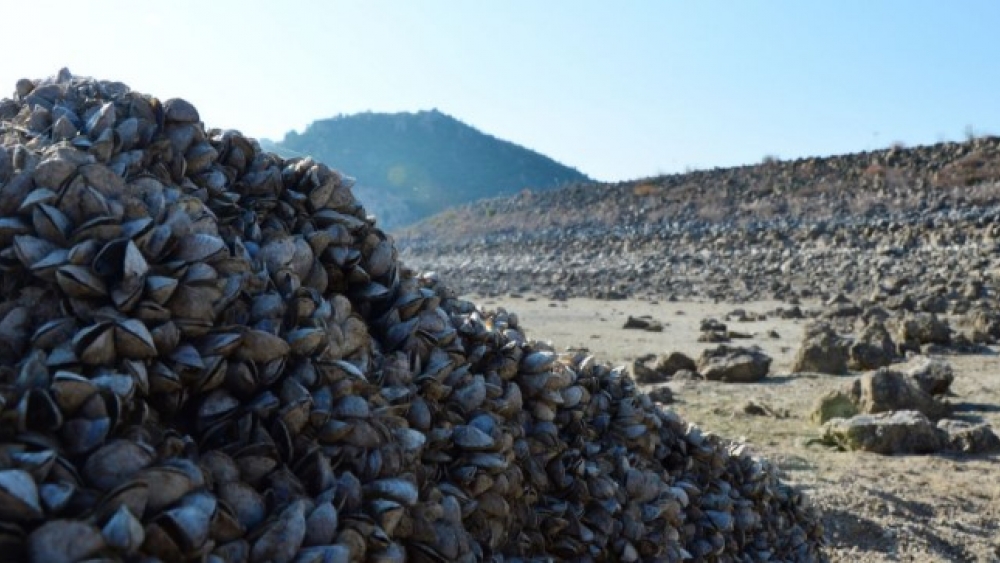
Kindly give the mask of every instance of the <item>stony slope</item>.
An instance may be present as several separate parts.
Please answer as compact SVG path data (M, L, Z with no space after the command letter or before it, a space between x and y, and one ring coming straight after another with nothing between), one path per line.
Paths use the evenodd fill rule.
M703 296L741 300L763 297L787 298L848 292L869 295L889 279L923 274L943 284L969 279L965 272L988 276L1000 228L1000 138L983 138L964 142L711 170L616 184L582 184L547 193L531 193L456 208L395 235L407 262L420 267L430 267L464 289L488 293L535 290L555 296L619 297L628 295Z

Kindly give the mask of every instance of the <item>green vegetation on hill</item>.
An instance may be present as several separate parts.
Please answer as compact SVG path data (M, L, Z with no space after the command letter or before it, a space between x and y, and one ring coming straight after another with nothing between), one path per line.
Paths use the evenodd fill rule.
M356 194L368 210L377 216L384 229L402 226L456 205L481 199L513 195L524 189L545 190L589 179L584 174L531 150L486 134L436 110L413 113L365 113L315 121L302 133L290 132L279 143L264 142L268 150L310 155L355 178L357 182Z

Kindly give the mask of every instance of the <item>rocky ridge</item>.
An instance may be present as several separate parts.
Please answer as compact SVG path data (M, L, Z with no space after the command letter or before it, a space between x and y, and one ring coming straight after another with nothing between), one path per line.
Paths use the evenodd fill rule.
M959 293L975 296L999 275L994 256L1000 235L1000 138L984 137L964 142L781 162L660 177L620 184L578 185L554 192L525 194L456 208L395 236L406 260L418 268L432 268L462 291L492 294L532 290L551 297L694 297L742 301L764 298L828 297L841 293L880 301L908 292L915 308L934 298L950 299Z

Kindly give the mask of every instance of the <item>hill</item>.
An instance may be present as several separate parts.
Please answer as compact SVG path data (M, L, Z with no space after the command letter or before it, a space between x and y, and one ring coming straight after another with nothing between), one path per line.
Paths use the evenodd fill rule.
M291 131L279 142L265 142L266 148L280 153L307 154L321 161L329 163L357 180L355 194L378 219L383 228L399 227L441 211L448 207L485 198L513 195L524 189L547 190L570 183L590 180L587 176L534 151L484 133L440 111L433 110L414 113L366 113L340 116L313 122L301 134Z

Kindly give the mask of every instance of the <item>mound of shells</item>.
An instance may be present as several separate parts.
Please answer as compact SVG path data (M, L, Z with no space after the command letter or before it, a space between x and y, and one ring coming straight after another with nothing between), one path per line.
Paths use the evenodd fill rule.
M640 394L630 379L582 354L558 354L526 339L514 314L483 310L456 297L431 276L418 276L397 261L395 247L353 197L349 179L310 158L282 160L234 130L205 129L195 108L183 99L159 100L116 83L72 76L65 70L52 79L17 82L15 96L0 102L0 559L16 561L228 561L279 562L549 560L602 561L752 561L821 559L822 532L817 516L797 492L779 482L771 466L698 431Z

